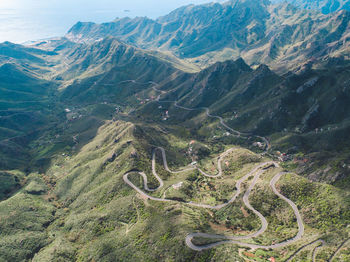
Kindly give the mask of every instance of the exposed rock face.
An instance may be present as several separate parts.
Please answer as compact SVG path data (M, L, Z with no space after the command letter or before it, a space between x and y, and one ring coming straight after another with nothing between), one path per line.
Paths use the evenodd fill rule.
M286 0L290 3L296 6L306 9L320 10L322 13L327 14L341 10L346 10L350 11L350 2L346 0ZM283 2L280 0L272 0L272 2Z
M315 77L311 79L298 88L296 92L299 94L303 92L307 89L311 87L318 81L318 77Z
M312 105L312 106L307 112L302 121L302 125L305 126L307 125L311 118L316 116L318 112L320 107L318 103L316 101L316 103Z
M287 3L272 5L269 1L244 0L246 1L232 1L222 4L217 3L195 6L191 5L180 8L163 17L154 20L138 17L133 19L127 18L118 19L109 23L99 24L79 22L69 30L66 36L70 40L78 42L91 42L98 41L107 36L113 36L130 44L143 48L170 51L179 57L188 59L203 66L231 58L235 59L242 57L250 64L257 64L264 63L276 69L286 68L290 69L307 62L317 60L323 57L337 57L342 54L349 54L349 25L350 17L349 12L343 11L328 16L316 11L308 11L297 8ZM316 1L306 1L311 3Z

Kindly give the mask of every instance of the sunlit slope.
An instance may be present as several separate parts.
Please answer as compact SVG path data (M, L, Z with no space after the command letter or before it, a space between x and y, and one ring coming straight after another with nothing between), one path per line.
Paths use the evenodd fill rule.
M297 70L300 65L313 61L322 62L321 58L337 57L342 56L348 57L349 49L349 12L343 10L326 15L316 11L300 9L285 2L274 6L268 1L246 0L248 1L230 1L223 3L216 3L201 5L191 5L179 8L167 15L154 20L146 18L123 18L107 23L99 24L79 22L69 30L66 37L73 41L80 42L93 42L109 36L114 36L128 43L142 48L168 51L195 64L199 65L203 68L218 61L242 57L251 65L263 63L268 65L277 70L284 72L288 69Z

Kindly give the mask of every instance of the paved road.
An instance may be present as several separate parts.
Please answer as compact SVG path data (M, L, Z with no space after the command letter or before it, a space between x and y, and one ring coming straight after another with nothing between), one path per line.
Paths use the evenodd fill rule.
M328 261L331 262L333 261L341 250L344 245L349 241L350 241L350 239L345 240L343 243L342 242L335 252L329 259Z
M247 240L258 236L265 232L268 226L268 223L265 217L258 211L252 207L249 201L249 197L260 176L265 170L265 168L271 166L278 167L278 163L270 161L258 165L252 170L236 182L237 191L228 202L214 206L200 203L188 202L182 202L185 204L201 208L205 208L218 210L234 202L242 192L242 183L250 177L253 176L253 180L243 197L243 201L247 208L249 209L258 216L261 222L261 227L257 232L244 236L229 236L201 233L192 233L187 236L185 241L188 247L194 250L199 251L217 246L223 244L232 243L247 247L269 249L279 248L290 244L300 239L304 232L304 227L301 216L295 204L290 200L278 192L275 186L277 182L284 173L279 173L270 181L270 185L274 193L289 204L292 208L296 216L299 229L297 235L293 238L280 243L267 246L246 243L239 240ZM163 166L168 172L175 173L188 172L198 167L191 167L176 171L171 171L167 164L165 149L158 147L153 151L152 158L152 172L160 184L157 188L150 189L147 184L147 176L142 172L137 172L143 179L144 185L144 189L147 191L153 192L164 186L164 182L163 181L156 172L156 161L155 157L156 150L160 150L162 154ZM146 193L129 180L129 175L136 172L130 172L124 175L123 178L126 183L141 195L146 198L154 201L167 202L179 202L179 201L162 198L154 197ZM192 239L198 237L210 239L222 240L211 244L198 246L192 243ZM235 148L231 148L218 157L218 168L223 158L235 150ZM222 171L219 170L219 174L222 175Z
M321 247L322 249L322 247L325 243L325 241L323 240L319 240L318 243L318 245L314 248L312 252L312 256L313 262L317 262L317 252Z
M307 247L317 243L318 245L314 248L312 252L312 256L313 262L317 262L317 251L323 247L326 243L323 239L317 239L307 244L302 246L287 259L283 262L289 262L293 260L299 252ZM331 262L335 259L342 248L350 239L346 239L341 243L337 249L330 257L330 258L326 261Z
M217 162L218 169L218 173L215 175L211 175L203 171L202 169L198 168L197 168L200 173L207 177L214 178L216 178L222 176L222 160L229 154L233 152L237 148L232 148L221 154L218 158L218 164Z
M293 260L300 252L301 251L307 247L308 247L317 243L319 244L314 248L312 255L313 259L313 262L317 261L316 260L317 250L323 246L325 242L321 239L317 239L309 243L302 246L298 249L289 257L285 260L283 261L285 262L289 262Z
M275 186L277 182L284 173L283 172L278 174L270 181L270 185L274 193L289 204L292 208L294 212L297 219L298 225L298 232L296 236L280 243L269 245L263 245L251 244L238 241L244 239L250 239L256 237L261 234L265 231L268 225L266 220L258 211L254 212L259 217L262 222L262 226L260 230L252 235L241 237L242 236L236 237L234 236L232 237L215 235L199 233L193 233L189 234L186 238L186 245L194 250L199 251L212 248L217 246L223 244L231 243L246 247L255 249L259 248L264 249L274 249L283 247L301 239L301 238L304 233L304 227L302 219L300 214L295 204L290 200L278 192ZM196 237L202 237L210 239L225 239L218 242L213 243L199 246L195 245L192 241ZM251 207L248 200L249 194L247 192L251 190L251 186L244 196L244 202L248 208ZM258 176L254 176L254 180L256 180ZM253 180L252 186L254 184Z
M221 125L225 127L225 128L233 133L233 135L240 137L248 137L249 135L250 134L243 133L233 129L227 125L224 121L222 117L210 114L210 109L206 107L190 108L178 105L178 101L160 100L160 96L159 95L156 101L159 103L174 103L174 106L181 109L189 111L196 111L205 110L207 116L211 118L215 118L219 120ZM259 136L257 136L255 137L262 139L265 143L266 145L265 150L265 154L271 147L271 145L267 138ZM159 91L160 90L156 89L157 90Z
M297 235L293 238L277 244L267 246L251 244L239 241L239 240L250 239L256 237L264 232L268 225L266 219L256 210L249 204L249 196L255 184L262 172L257 170L262 167L259 166L238 181L236 185L237 191L235 195L226 203L220 205L214 206L190 202L184 204L203 208L216 209L220 209L235 201L238 196L241 192L241 184L250 176L255 175L252 183L246 192L243 198L245 205L257 215L261 221L261 228L256 232L250 235L244 236L231 236L215 235L203 233L195 233L189 234L186 238L186 244L193 249L199 251L227 243L233 243L242 246L252 248L274 249L288 245L300 239L304 232L304 227L302 219L297 207L293 202L279 193L275 186L276 183L284 173L279 173L270 181L270 185L275 194L288 203L292 208L296 216L299 229ZM156 88L160 85L150 80L147 84L153 84L152 89L161 93L155 100L159 103L174 103L174 107L190 111L205 110L207 116L211 118L215 118L219 120L220 124L237 136L249 136L249 134L242 133L229 127L224 121L222 117L210 114L210 109L206 107L194 108L189 108L178 105L178 101L172 101L160 100L161 96L169 92ZM163 148L159 147L154 150L159 150L162 154L164 169L173 174L190 171L197 168L202 175L213 178L222 176L222 168L221 163L223 158L235 149L230 149L222 154L218 159L218 173L215 175L211 175L196 167L192 167L177 171L171 171L168 167L165 152ZM164 183L162 179L157 175L155 168L156 160L154 151L152 157L152 172L159 183L158 188L150 189L148 186L147 175L142 172L137 172L143 179L145 191L153 192L163 187ZM126 173L123 178L125 182L143 196L155 201L169 202L174 200L153 197L147 194L133 184L127 177L132 173ZM320 244L314 248L312 255L315 262L316 260L317 252L325 243L321 238L308 244L297 250L286 262L294 258L300 250L312 244L319 242ZM218 242L202 246L195 246L192 241L195 237L223 240ZM256 136L265 142L266 146L263 154L269 151L272 146L266 137ZM333 261L341 249L349 240L345 240L328 261ZM131 82L137 84L144 84L133 80L126 80L119 83ZM277 166L277 163L271 162Z
M258 211L253 208L249 201L249 197L260 176L264 171L264 167L271 166L279 167L276 162L271 161L263 163L254 168L253 170L237 181L236 185L237 191L230 200L226 203L214 206L200 203L188 202L184 202L184 204L201 208L216 209L220 209L230 204L235 201L242 191L241 187L243 182L253 175L253 180L243 197L243 201L247 208L251 210L254 214L258 216L261 222L261 227L257 232L244 236L230 236L210 234L197 232L187 235L185 242L187 246L194 250L199 251L215 247L222 244L231 243L237 244L241 246L252 248L273 249L286 246L300 239L304 233L304 225L300 214L296 205L289 199L279 193L275 186L277 182L284 173L277 174L270 182L270 186L275 194L288 203L294 211L298 225L298 232L296 236L280 243L269 245L260 245L241 242L241 240L246 240L254 238L265 232L268 226L266 218ZM201 174L208 177L215 178L222 175L222 167L221 163L224 157L235 150L235 148L231 148L218 157L218 173L215 175L211 175L196 167L191 167L176 171L171 171L168 166L164 148L158 147L152 152L152 172L159 183L158 188L150 189L148 186L147 175L142 172L137 172L143 179L144 188L146 191L153 192L164 186L164 182L156 172L156 158L155 154L156 150L160 150L162 154L163 165L165 170L174 174L193 170L197 168ZM205 110L207 116L218 119L220 124L237 136L248 136L248 134L244 134L229 127L224 121L222 117L210 114L210 109L206 107L194 108L189 108L178 105L178 101L160 101L160 94L155 102L162 103L174 103L174 107L190 111ZM135 185L129 179L129 175L135 172L128 172L123 177L123 181L144 197L155 201L166 202L179 202L179 201L162 198L153 197L146 193ZM197 237L220 240L217 242L205 245L198 246L193 243L193 239ZM265 153L272 147L266 137L256 136L264 141L266 145ZM149 82L154 90L165 94L166 92L158 89L158 84L153 82ZM129 80L135 83L137 81Z
M231 131L234 135L239 136L245 136L245 137L249 136L249 134L243 133L233 129L226 124L225 123L222 117L210 114L210 109L206 107L193 108L189 108L182 106L178 105L178 101L160 100L162 94L163 95L168 93L172 90L168 91L165 91L158 89L159 85L158 83L151 81L149 81L145 83L139 82L135 80L126 80L118 82L118 84L126 83L143 84L152 84L151 88L156 91L161 93L156 99L155 101L159 103L174 103L175 107L189 111L196 111L205 110L207 116L211 118L215 118L219 120L221 125L225 127L227 130ZM265 154L271 147L271 145L267 138L259 136L255 136L260 139L263 140L266 145L265 150ZM97 84L96 81L95 84Z
M196 111L205 110L207 116L211 118L215 118L219 120L221 125L223 126L237 136L249 136L249 134L240 132L228 126L224 121L222 117L210 114L210 109L207 107L190 108L182 106L178 104L178 101L164 100L160 100L161 96L162 95L159 95L156 100L156 102L161 103L174 103L174 106L181 109L189 111ZM161 93L162 94L166 94L170 92L168 91L164 91L157 88L160 85L152 81L147 82L153 84L152 89ZM271 147L271 145L267 138L259 136L256 136L264 141L266 145L265 151L267 152Z
M164 148L160 147L158 147L153 151L152 158L152 171L153 175L160 179L156 172L155 168L156 164L156 157L155 152L156 150L160 150L162 155L163 165L165 170L173 174L175 174L190 171L197 169L194 166L179 170L180 171L171 171L168 166L166 155Z

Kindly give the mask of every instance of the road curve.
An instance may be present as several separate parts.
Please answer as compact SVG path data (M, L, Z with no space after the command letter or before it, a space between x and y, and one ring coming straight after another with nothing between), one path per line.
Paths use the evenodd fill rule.
M298 249L290 256L285 260L284 261L284 262L288 262L292 261L299 252L307 247L308 247L316 243L320 243L319 246L317 246L314 248L312 256L313 256L313 261L315 262L315 258L317 249L321 247L325 242L321 239L317 239L309 243L302 246Z
M329 259L328 261L331 262L333 261L341 250L344 245L349 241L350 241L350 237L349 239L347 239L340 244L340 245L337 249Z
M237 191L230 200L226 203L214 206L191 202L183 202L185 204L197 207L212 209L220 209L234 202L241 192L241 184L252 175L254 176L253 180L243 197L243 202L252 212L258 216L261 222L261 228L256 232L252 234L244 236L229 236L200 233L192 233L187 236L185 241L187 246L192 249L198 251L211 248L222 244L231 243L237 244L241 246L252 248L273 249L286 246L300 239L304 233L304 226L302 218L296 205L291 200L280 194L276 188L276 183L284 173L282 172L276 175L270 182L270 186L275 194L290 205L293 210L297 220L298 226L298 232L296 236L280 243L269 245L259 245L242 242L240 240L250 239L256 237L265 232L268 226L268 223L265 217L259 212L252 207L249 201L249 196L263 171L261 168L267 164L278 166L277 162L266 162L253 169L253 170L237 181L236 185ZM174 174L189 171L197 168L201 174L208 177L215 178L222 175L222 170L221 161L226 155L233 151L233 148L223 153L218 159L218 173L215 175L208 174L199 168L193 167L177 171L171 171L168 167L164 148L158 147L153 151L152 158L152 172L160 184L157 188L151 189L148 186L147 175L142 172L137 172L143 179L145 191L153 192L163 187L164 183L157 173L155 167L156 163L155 154L155 150L160 150L162 154L163 163L165 170ZM249 136L233 129L226 124L221 116L210 115L210 109L206 107L194 108L189 108L178 105L177 101L160 101L160 94L155 101L159 103L174 103L175 107L189 111L205 110L207 116L211 118L215 118L219 120L221 125L232 132L235 136ZM128 172L123 177L123 181L144 197L155 201L168 202L177 202L179 201L162 198L153 197L147 194L131 182L128 177L133 172ZM198 246L192 243L195 237L202 237L210 239L222 240L217 242L205 245ZM271 145L267 138L259 136L256 136L264 141L266 145L264 154L271 148ZM157 88L158 84L151 81L147 83L153 84L152 89L161 93L162 95L168 93ZM130 81L135 83L137 81Z
M278 192L275 186L277 182L284 173L283 172L278 174L270 181L270 185L274 193L289 204L292 208L296 216L299 229L297 235L293 238L280 243L267 246L246 243L239 240L247 240L258 236L265 232L268 226L268 223L265 217L258 211L252 207L249 201L249 197L260 176L264 171L264 167L268 167L272 165L278 167L278 163L271 161L260 164L236 182L237 191L228 202L214 206L205 204L190 202L181 202L184 204L201 208L205 208L218 210L234 202L238 196L242 193L242 183L250 177L253 176L253 180L243 197L243 201L247 208L251 210L254 214L258 216L261 222L261 227L257 232L244 236L227 236L203 233L192 233L187 236L185 241L187 246L193 250L200 251L214 247L222 244L231 243L237 244L244 247L270 249L282 247L290 244L300 239L304 232L304 227L301 216L295 204L290 200ZM146 191L153 192L164 186L164 182L163 181L156 172L156 150L160 150L162 154L163 166L168 172L175 173L187 172L195 169L196 167L187 168L177 171L171 171L167 164L165 149L158 147L153 151L152 158L152 172L160 184L157 188L151 189L148 186L147 174L141 172L137 172L143 179L144 188ZM124 174L123 181L131 187L141 195L146 198L154 201L165 202L180 202L178 201L169 199L154 197L146 193L129 180L129 175L136 172L135 171ZM211 239L222 240L217 242L206 245L197 246L191 241L196 237L201 237ZM221 161L227 154L232 152L235 148L231 148L223 153L218 159L218 169L221 165ZM222 170L219 169L219 174L222 175Z
M155 168L156 164L156 158L155 151L157 150L161 151L163 163L164 169L169 172L173 174L176 174L184 172L191 171L197 169L194 166L176 171L171 171L168 166L167 161L166 154L164 148L160 147L158 147L153 150L152 157L152 171L153 175L157 178L158 181L162 179L157 175Z
M276 188L276 183L280 178L280 177L286 173L282 172L278 174L271 180L270 185L274 193L289 204L292 208L294 212L297 219L298 225L298 232L296 236L280 243L269 245L263 245L251 244L238 241L244 239L249 239L258 236L258 232L261 234L263 231L264 223L260 230L256 233L247 237L223 236L207 234L199 233L192 233L186 236L186 245L192 249L198 251L200 251L218 246L218 245L230 243L235 244L246 247L255 249L259 248L264 249L274 249L283 247L288 245L296 241L300 240L304 232L304 227L302 219L300 214L295 204L290 200L278 192ZM193 243L193 238L200 237L211 239L225 239L218 242L213 243L205 245L198 246ZM246 199L249 195L245 195ZM254 180L257 178L255 176Z
M313 262L317 262L316 260L317 256L317 252L321 247L322 249L322 247L325 243L325 241L323 240L319 240L318 243L318 245L314 248L312 252L312 256Z
M173 103L175 107L185 110L190 111L196 111L205 110L207 116L211 118L215 118L219 120L221 125L238 137L243 136L249 136L248 134L237 131L230 127L226 124L225 123L222 117L210 114L210 110L208 107L190 108L178 105L178 101L164 100L160 100L161 95L166 94L170 91L164 91L157 88L159 85L158 83L151 81L149 81L145 83L139 82L135 80L126 80L118 82L118 84L132 82L130 83L139 84L151 84L152 86L151 88L155 91L160 93L160 94L154 102L163 103ZM264 154L265 153L269 151L271 147L270 143L266 137L256 136L255 137L259 138L264 141L266 145Z
M238 137L245 137L249 136L248 134L237 131L227 125L224 121L222 117L210 114L210 109L206 107L190 108L178 105L178 101L160 100L159 101L160 97L157 98L159 99L155 100L159 103L174 103L174 106L181 109L189 111L196 111L205 110L207 116L211 118L215 118L219 120L220 124L228 130L232 132L233 134L234 135ZM258 138L262 139L265 143L266 144L265 151L264 153L268 152L269 149L270 151L271 145L267 138L259 136L255 136Z
M198 168L197 168L199 172L203 175L207 177L214 178L216 178L222 176L222 161L225 157L236 149L237 148L230 148L230 149L226 151L218 157L218 161L217 165L218 173L215 175L211 175L203 171L202 169Z

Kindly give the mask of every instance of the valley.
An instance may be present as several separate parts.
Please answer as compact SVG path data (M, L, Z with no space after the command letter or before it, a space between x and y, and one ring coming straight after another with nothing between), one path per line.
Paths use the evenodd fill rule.
M320 1L317 8L302 1L290 1L294 4L264 1L240 0L209 4L185 6L155 20L144 18L121 18L105 24L77 23L65 36L18 45L7 42L0 43L0 261L281 261L349 261L350 209L350 73L349 54L350 16L344 3L338 6L334 1Z

